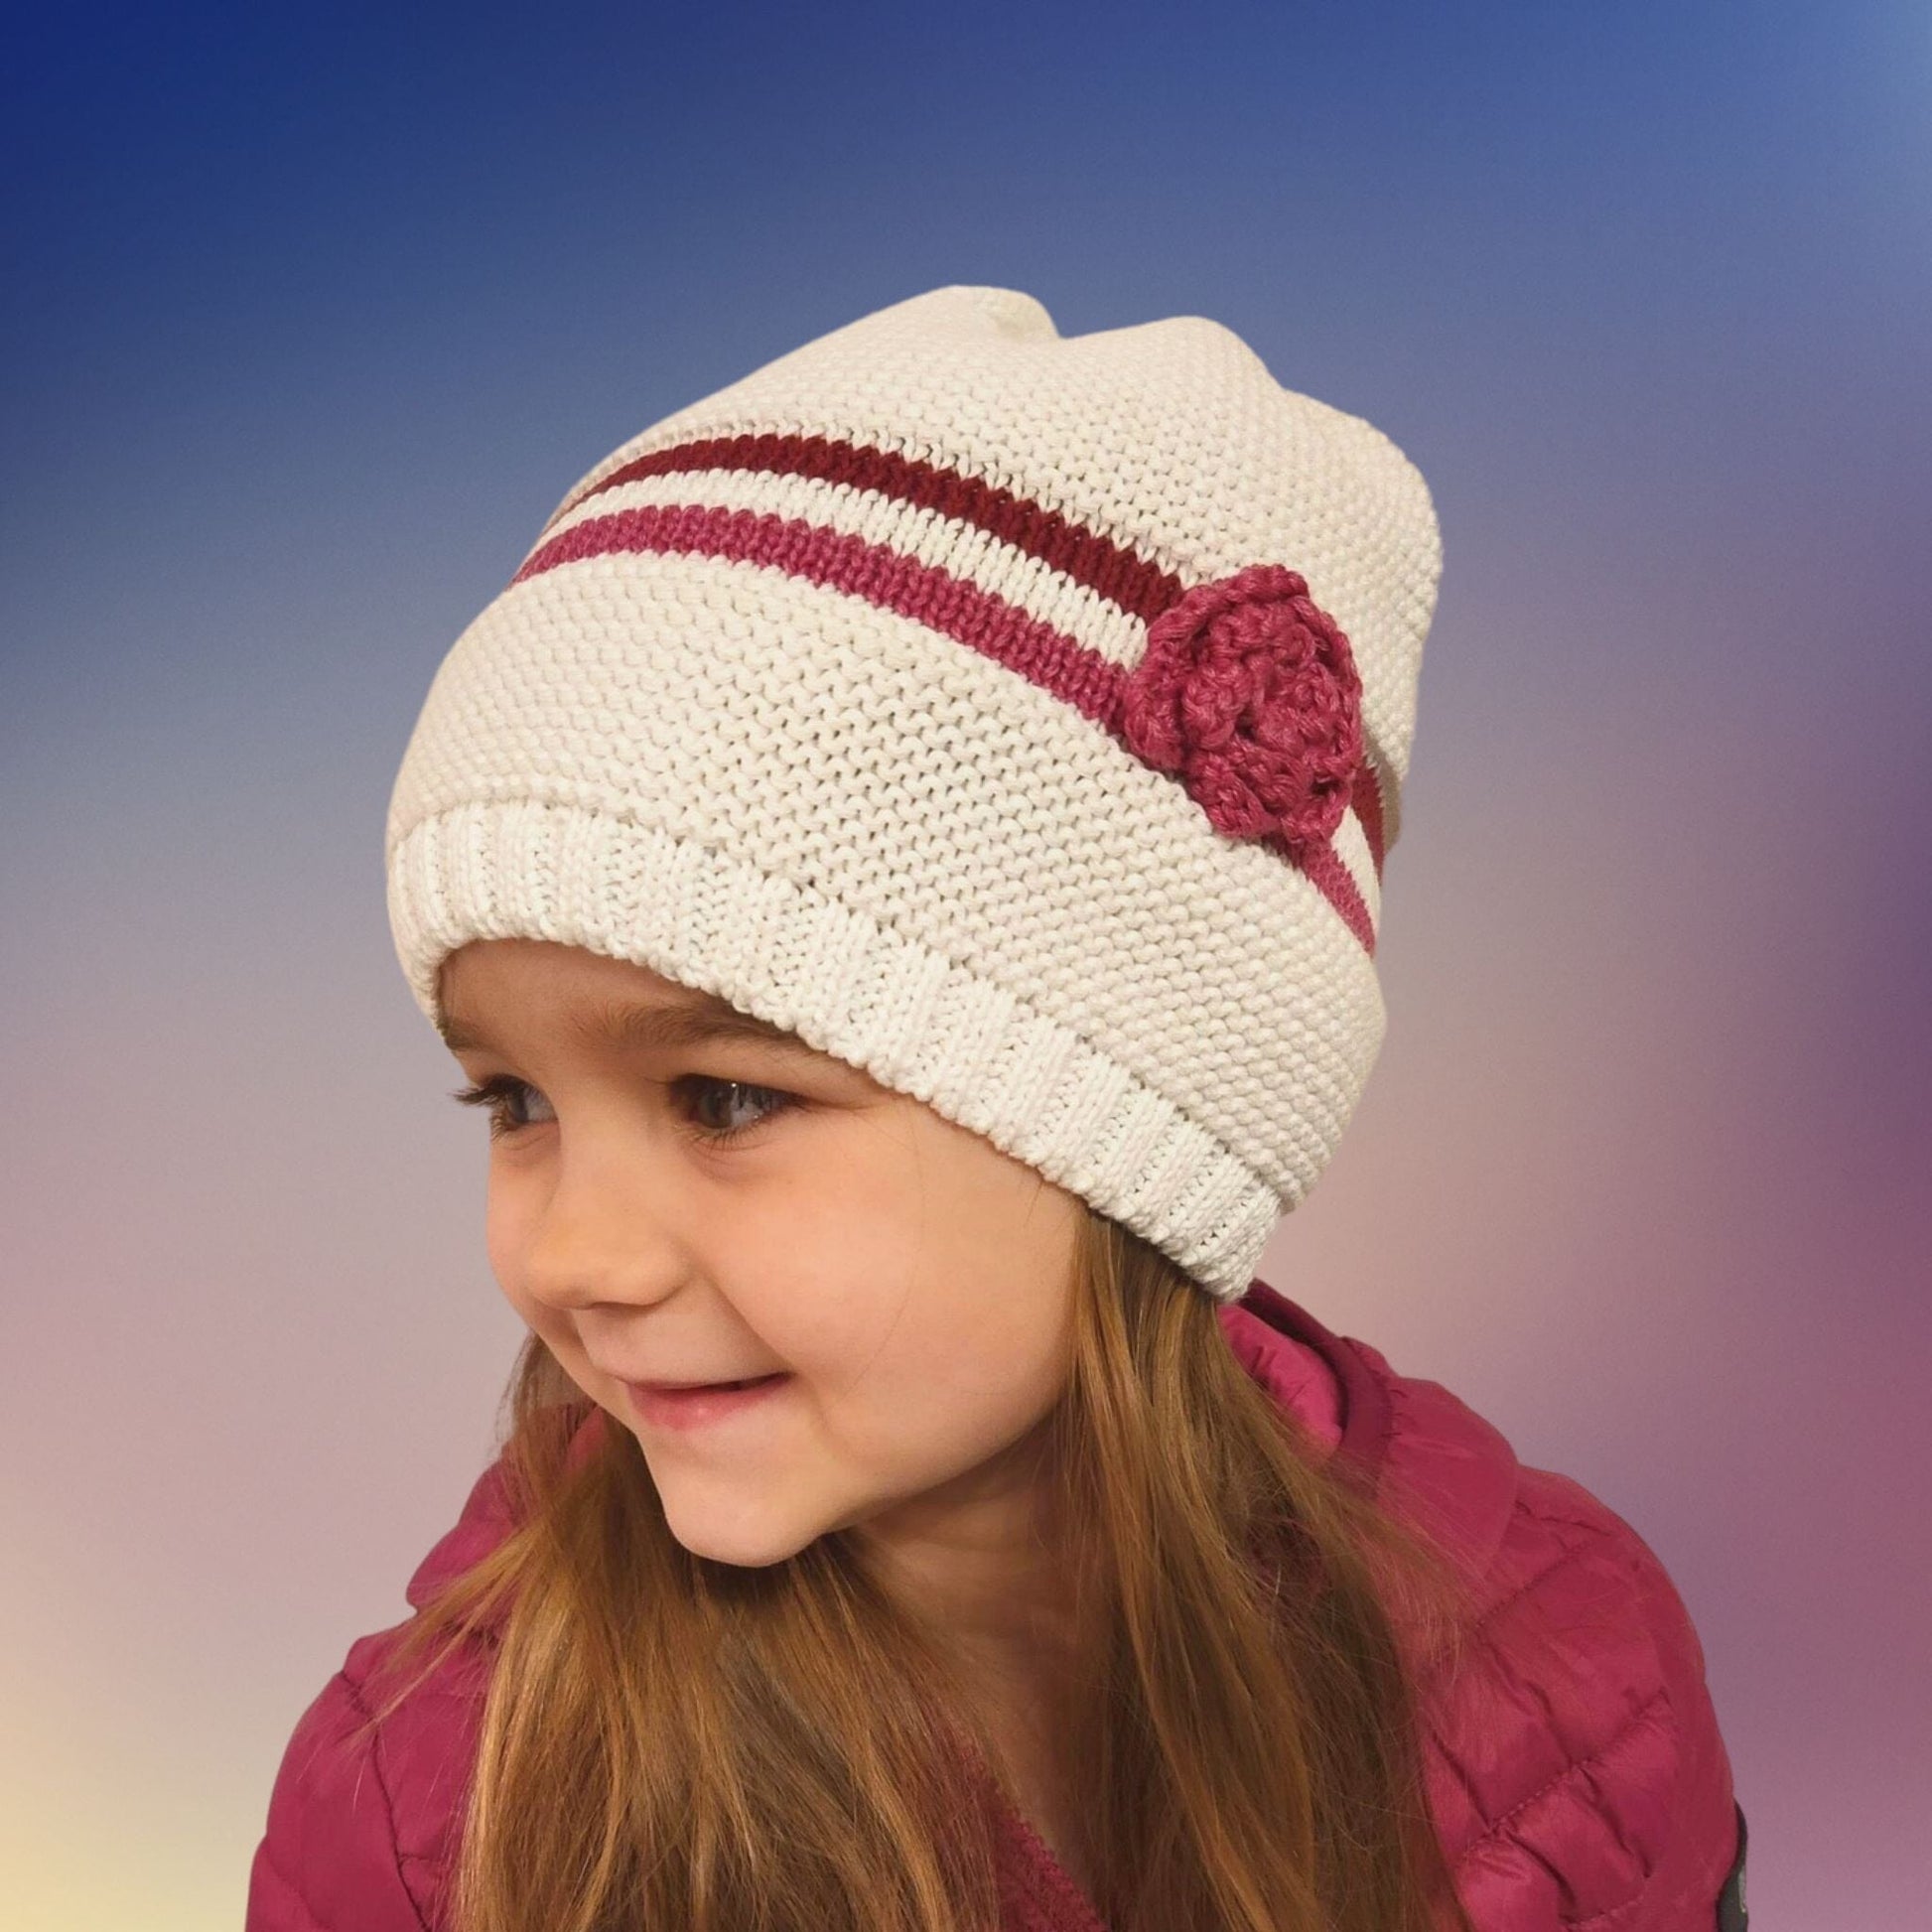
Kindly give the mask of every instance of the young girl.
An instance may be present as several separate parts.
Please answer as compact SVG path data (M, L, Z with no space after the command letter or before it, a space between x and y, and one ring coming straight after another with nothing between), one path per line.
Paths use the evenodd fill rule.
M527 1328L503 1451L409 1584L410 1621L360 1641L297 1725L252 1872L249 1932L1102 1932L1725 1931L1742 1925L1743 1825L1686 1610L1646 1544L1573 1480L1519 1465L1500 1436L1437 1383L1405 1377L1251 1275L1272 1228L1313 1185L1361 1094L1383 1035L1374 950L1441 556L1423 479L1370 424L1282 387L1238 337L1195 316L1064 339L1032 297L946 286L814 341L626 442L570 492L511 581L439 667L398 775L387 826L388 899L401 964L489 1121L488 1255Z

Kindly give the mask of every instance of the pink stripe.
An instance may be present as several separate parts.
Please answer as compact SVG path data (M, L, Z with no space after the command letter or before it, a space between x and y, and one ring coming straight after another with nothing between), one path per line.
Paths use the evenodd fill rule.
M1119 739L1120 692L1128 674L1101 654L981 587L855 535L768 513L713 506L649 506L629 508L575 524L535 551L510 581L512 586L557 567L603 555L643 552L697 554L772 567L823 587L855 595L934 629L1018 672ZM1306 852L1300 865L1372 956L1375 936L1361 894L1329 842ZM1296 864L1284 841L1271 838L1257 841Z
M1360 765L1352 791L1350 803L1362 825L1378 882L1382 879L1385 845L1385 831L1380 780L1372 763L1365 758Z

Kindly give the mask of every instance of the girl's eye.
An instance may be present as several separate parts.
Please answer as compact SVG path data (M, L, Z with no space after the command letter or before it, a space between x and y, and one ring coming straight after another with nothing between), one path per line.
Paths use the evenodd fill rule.
M769 1120L801 1103L791 1094L769 1087L692 1074L673 1083L671 1091L692 1102L687 1111L698 1116L697 1131L708 1144L721 1145L737 1141L751 1134ZM718 1094L754 1098L758 1117L734 1126L711 1128L703 1124L703 1097Z
M715 1128L704 1125L701 1117L695 1131L708 1145L725 1145L742 1139L772 1118L799 1103L796 1097L776 1089L693 1074L672 1083L672 1091L679 1096L687 1114L703 1114L704 1097L720 1093L756 1097L761 1108L759 1118L740 1125ZM490 1139L494 1140L537 1122L513 1115L511 1109L522 1110L536 1090L513 1076L497 1075L451 1095L461 1104L487 1108Z

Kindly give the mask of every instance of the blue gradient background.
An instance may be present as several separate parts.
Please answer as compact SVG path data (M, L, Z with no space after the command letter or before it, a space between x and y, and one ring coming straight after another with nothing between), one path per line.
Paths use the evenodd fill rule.
M1382 945L1391 1030L1357 1121L1314 1196L1277 1231L1262 1272L1327 1320L1462 1394L1534 1463L1570 1472L1640 1528L1692 1607L1751 1829L1750 1899L1764 1932L1923 1924L1932 1793L1932 1424L1928 595L1932 483L1932 16L1916 4L1716 5L1635 5L211 10L13 18L5 110L4 578L0 599L0 1046L11 1089L0 1145L6 1346L0 1353L0 1923L47 1932L238 1926L247 1864L286 1734L353 1636L402 1614L401 1585L482 1466L517 1329L482 1251L483 1126L444 1099L458 1073L409 1001L385 927L379 845L389 782L433 670L584 469L646 423L860 313L951 281L1031 290L1067 334L1197 312L1235 328L1282 380L1386 428L1431 479L1448 554Z

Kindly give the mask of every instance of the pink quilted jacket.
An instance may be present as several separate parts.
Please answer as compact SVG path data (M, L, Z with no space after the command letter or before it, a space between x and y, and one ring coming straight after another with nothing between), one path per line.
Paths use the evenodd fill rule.
M1743 1932L1743 1819L1705 1681L1702 1649L1682 1602L1653 1553L1627 1524L1569 1477L1520 1465L1500 1435L1437 1382L1398 1375L1372 1346L1337 1336L1259 1280L1220 1319L1244 1367L1331 1448L1345 1441L1445 1542L1478 1589L1479 1630L1461 1671L1428 1703L1427 1792L1464 1903L1480 1932ZM359 1639L298 1724L281 1765L251 1875L246 1932L446 1932L440 1911L471 1755L481 1657L456 1660L412 1696L370 1740L354 1741L366 1677L400 1626ZM1091 1907L1024 1818L1009 1813L1001 1852L1007 1932L1105 1932ZM479 1479L458 1523L427 1555L406 1588L412 1606L487 1550L506 1525L498 1467Z

